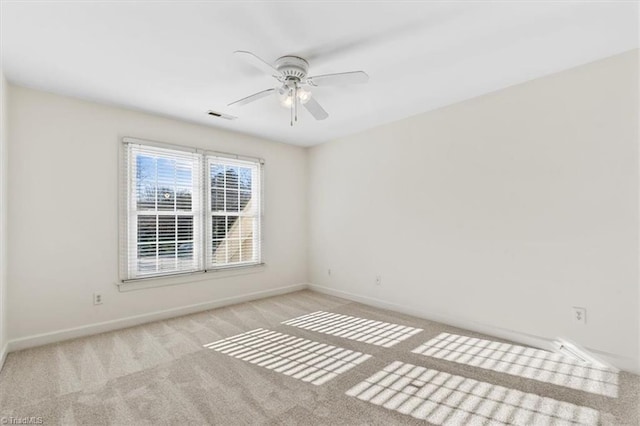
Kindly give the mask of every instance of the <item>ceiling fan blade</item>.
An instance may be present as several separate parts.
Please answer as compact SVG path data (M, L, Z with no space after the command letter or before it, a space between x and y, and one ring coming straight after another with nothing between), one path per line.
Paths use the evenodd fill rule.
M270 75L275 76L279 76L282 74L270 64L251 52L238 50L234 52L235 55L242 58L246 62L261 71Z
M309 85L314 86L343 85L367 83L369 77L364 71L353 71L349 72L322 75L309 77L306 81Z
M277 89L271 88L256 93L241 99L228 104L228 106L242 106L267 96L274 92Z
M303 104L304 106L309 112L316 120L323 120L327 118L328 114L312 96L307 102Z

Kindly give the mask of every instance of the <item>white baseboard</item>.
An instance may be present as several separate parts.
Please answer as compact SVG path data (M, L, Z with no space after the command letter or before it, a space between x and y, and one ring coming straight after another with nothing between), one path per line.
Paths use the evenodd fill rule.
M367 296L359 295L319 285L309 284L308 288L313 291L349 300L371 306L396 312L453 326L513 341L519 343L552 351L557 350L553 343L556 338L548 338L524 333L477 322L466 319L439 313L426 312L418 308L388 302ZM587 349L604 362L625 371L640 374L640 368L637 360L631 358L603 352L587 347Z
M0 372L1 372L5 362L7 355L9 351L9 343L6 343L3 348L0 349Z
M10 352L62 341L129 327L151 322L199 312L230 305L241 303L303 290L308 288L308 284L298 284L221 299L175 308L113 320L72 328L29 336L9 341L3 355Z

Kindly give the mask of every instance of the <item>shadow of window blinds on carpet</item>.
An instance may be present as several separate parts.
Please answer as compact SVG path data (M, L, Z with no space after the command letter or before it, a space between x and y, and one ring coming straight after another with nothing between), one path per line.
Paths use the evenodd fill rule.
M418 354L484 369L601 395L612 397L618 397L618 375L617 371L562 355L538 349L447 333L441 334L416 348L412 352Z
M321 311L313 313L282 322L282 324L353 340L384 347L391 347L408 338L422 331L422 329L395 324L338 314Z
M599 412L593 409L475 380L401 362L395 361L382 370L347 391L346 394L376 405L438 425L456 425L497 424L532 425L544 424L565 425L597 425L599 420Z
M263 329L254 330L204 345L205 347L286 375L316 385L320 385L347 371L370 358L370 355L269 330Z

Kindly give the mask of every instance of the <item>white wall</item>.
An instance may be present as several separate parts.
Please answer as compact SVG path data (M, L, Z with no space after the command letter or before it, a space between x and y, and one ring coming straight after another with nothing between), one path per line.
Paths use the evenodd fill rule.
M627 368L638 369L639 306L638 261L638 52L633 51L311 148L309 161L310 215L310 281L317 286L340 294L503 335L551 339L562 336L604 354ZM571 306L587 307L587 326L572 324ZM377 273L383 278L380 287L373 284Z
M6 248L7 238L7 228L6 224L7 208L7 156L8 130L8 110L7 106L8 94L8 85L1 69L0 70L0 370L4 361L8 341L7 332L7 301L6 297L7 273L7 252Z
M9 161L10 203L8 212L9 228L8 318L13 349L79 334L73 331L43 338L29 339L34 336L109 321L117 321L102 327L93 327L90 331L125 325L132 321L116 322L125 318L230 298L307 283L306 234L306 151L301 148L142 113L77 100L19 87L12 86L9 104L11 117ZM128 292L118 292L118 150L123 136L129 136L265 158L265 215L263 226L265 268L252 269L253 273L217 278L225 273L201 275L192 278L188 284L152 288ZM92 302L92 292L103 292L104 305L94 306Z

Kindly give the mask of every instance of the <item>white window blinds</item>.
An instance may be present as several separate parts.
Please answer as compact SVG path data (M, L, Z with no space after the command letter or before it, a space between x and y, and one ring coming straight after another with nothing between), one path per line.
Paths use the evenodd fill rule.
M121 250L123 280L127 280L200 271L260 263L261 164L259 160L240 160L199 152L127 142L125 146L125 175L123 192L126 196Z
M208 226L207 251L207 267L212 268L243 264L260 263L260 163L256 162L236 160L222 157L207 156L207 172L209 191L207 222Z

